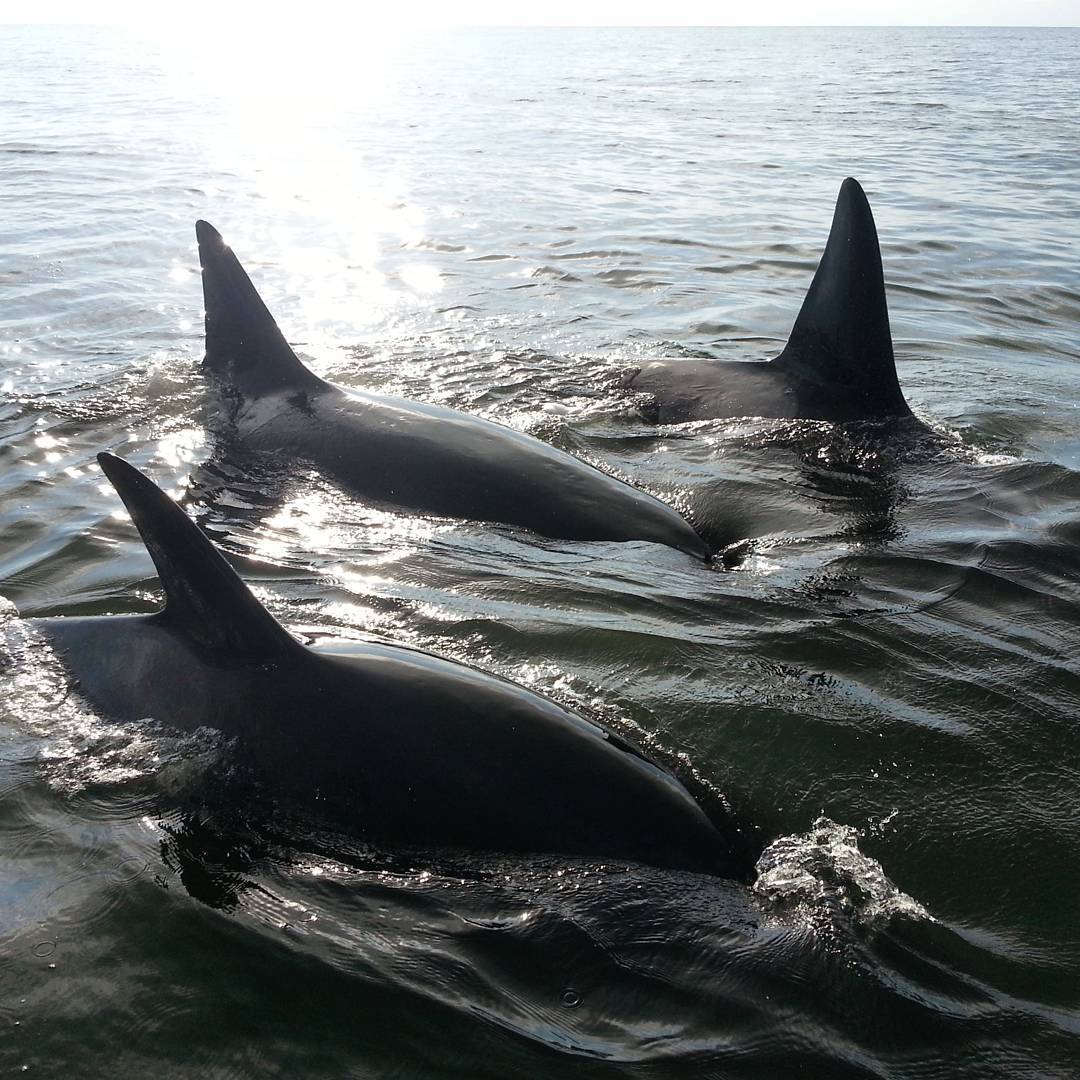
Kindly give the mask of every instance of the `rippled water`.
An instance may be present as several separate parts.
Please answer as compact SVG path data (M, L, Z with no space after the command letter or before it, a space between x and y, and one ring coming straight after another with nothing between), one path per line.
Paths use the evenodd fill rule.
M419 645L539 687L686 763L745 809L762 851L753 885L597 863L375 852L234 774L221 740L90 715L30 626L4 609L0 719L0 1060L36 1075L1073 1077L1080 1062L1080 664L1080 347L1077 31L484 31L342 40L4 28L0 87L3 254L0 264L0 589L23 616L151 610L158 594L149 561L93 458L104 447L124 453L187 503L279 617L295 629ZM278 492L213 460L200 375L201 298L192 224L211 219L240 255L288 335L321 376L451 405L536 433L688 509L716 543L746 542L733 570L709 569L652 544L574 544L359 505L305 470ZM651 428L611 386L620 364L673 353L756 360L779 352L821 251L841 178L861 179L878 217L901 383L916 413L943 435L942 445L907 445L822 424L746 420Z

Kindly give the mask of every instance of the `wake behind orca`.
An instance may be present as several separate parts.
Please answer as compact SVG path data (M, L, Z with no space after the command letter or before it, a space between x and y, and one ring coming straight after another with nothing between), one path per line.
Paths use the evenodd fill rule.
M292 637L257 600L196 524L143 474L118 457L102 453L97 458L124 502L158 571L167 598L163 609L151 615L47 618L32 621L54 646L87 700L112 719L134 722L147 717L182 729L212 727L237 738L261 776L358 826L371 838L416 846L614 858L661 867L741 877L748 869L737 828L714 824L680 781L617 735L530 690L460 664L404 648L370 643L346 656L307 648Z
M744 416L834 421L903 421L913 429L925 430L906 402L897 377L878 238L872 213L863 189L854 178L846 178L841 186L826 247L784 350L773 361L725 361L691 358L654 361L624 375L622 387L648 396L643 411L652 422L665 423Z
M663 502L537 439L495 423L447 408L360 391L347 391L326 382L307 369L292 350L234 254L212 226L202 220L196 224L205 306L206 350L204 365L224 391L230 431L244 447L255 451L284 452L310 463L356 495L420 512L525 527L547 537L570 540L653 541L708 560L711 550L685 519Z

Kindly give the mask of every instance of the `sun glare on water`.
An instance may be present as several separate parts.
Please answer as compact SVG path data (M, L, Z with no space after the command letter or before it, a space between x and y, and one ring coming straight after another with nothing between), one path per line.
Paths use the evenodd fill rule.
M258 282L259 263L272 263L287 271L282 285L293 306L287 318L312 351L347 334L362 339L366 323L404 303L424 303L442 284L431 267L419 264L389 273L381 260L386 251L400 251L424 234L425 212L408 199L408 178L386 147L385 131L402 128L413 105L402 105L401 92L417 83L411 76L436 33L407 26L404 20L388 14L376 20L335 23L216 24L212 35L199 26L137 29L175 101L201 109L205 119L193 127L193 171L207 197L204 215L216 225Z

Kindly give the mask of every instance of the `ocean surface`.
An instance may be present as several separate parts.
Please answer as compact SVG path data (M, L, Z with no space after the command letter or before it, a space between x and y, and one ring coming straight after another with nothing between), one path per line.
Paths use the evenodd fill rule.
M0 28L0 1064L5 1075L112 1077L1071 1078L1080 1075L1080 38L1077 30L546 30L229 32ZM452 657L551 694L691 769L740 808L758 866L738 883L599 861L382 851L235 775L226 741L94 715L23 617L151 611L160 597L150 560L93 457L104 448L128 457L186 505L281 621L301 634L399 643ZM239 254L290 341L324 378L451 406L533 433L682 507L732 559L713 568L655 544L561 543L499 527L414 516L351 499L303 463L277 462L293 482L279 495L216 461L202 373L202 302L193 224L210 219ZM914 410L941 438L914 443L828 425L746 418L655 428L616 386L619 370L662 355L764 360L781 350L821 252L844 176L862 181L878 220L901 384Z

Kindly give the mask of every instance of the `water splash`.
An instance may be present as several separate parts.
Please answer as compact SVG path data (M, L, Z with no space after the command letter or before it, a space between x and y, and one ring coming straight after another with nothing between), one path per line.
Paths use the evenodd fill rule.
M209 728L183 734L161 726L149 718L134 724L110 722L99 715L74 691L63 664L43 635L30 623L18 618L13 605L0 601L0 669L6 676L0 711L15 726L41 740L38 755L43 776L52 788L69 796L94 788L150 779L160 793L188 789L194 778L209 771L219 762L227 740Z
M879 862L859 850L860 832L855 827L839 824L823 816L816 819L808 832L778 838L763 851L756 865L757 879L753 887L756 894L769 902L778 921L787 924L793 921L820 928L854 925L866 928L883 925L893 918L933 919L922 905L891 882Z

